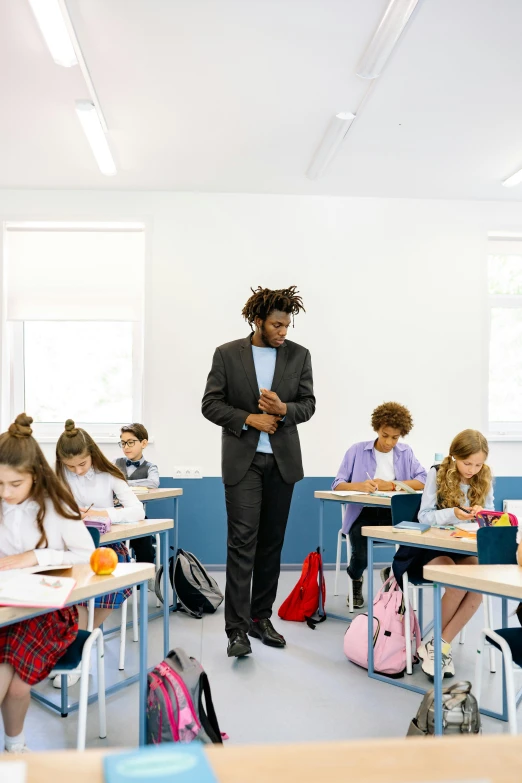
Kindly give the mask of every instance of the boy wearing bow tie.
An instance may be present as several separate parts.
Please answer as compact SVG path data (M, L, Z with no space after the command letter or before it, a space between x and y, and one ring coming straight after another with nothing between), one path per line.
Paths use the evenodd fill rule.
M144 458L143 452L148 444L148 433L144 425L137 422L121 427L121 434L119 444L123 451L125 457L116 459L114 462L127 478L130 487L145 487L154 489L159 487L160 479L158 467ZM132 544L137 562L155 563L153 540L153 536L148 536L132 540Z

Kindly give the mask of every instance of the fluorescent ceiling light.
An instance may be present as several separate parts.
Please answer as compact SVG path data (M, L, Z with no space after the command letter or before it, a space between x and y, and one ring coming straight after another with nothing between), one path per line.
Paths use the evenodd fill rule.
M32 9L39 27L53 59L57 64L66 67L70 67L79 64L76 55L60 6L59 0L29 0Z
M522 182L522 169L521 169L512 175L502 182L502 185L506 187L512 187L517 185Z
M115 175L117 171L104 130L102 126L95 105L89 101L79 99L76 103L76 109L79 119L97 162L102 173L108 176Z
M357 75L366 79L373 79L379 76L405 28L419 0L390 0L389 4L373 37L356 70Z
M315 153L306 175L310 180L315 180L321 177L332 160L348 132L349 129L355 118L353 113L346 112L337 114L333 117L321 142Z

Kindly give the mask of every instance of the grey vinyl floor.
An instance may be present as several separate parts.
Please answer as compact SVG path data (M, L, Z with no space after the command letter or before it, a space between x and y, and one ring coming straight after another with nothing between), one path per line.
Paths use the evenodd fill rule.
M242 659L229 659L226 655L223 610L221 606L217 613L198 621L180 613L170 616L170 647L180 646L200 660L208 673L221 730L228 732L232 744L302 742L404 736L422 698L418 694L368 678L366 671L348 662L343 653L343 638L347 625L331 618L312 631L305 624L284 622L275 617L274 624L287 638L287 647L282 650L267 647L252 639L253 655ZM108 737L102 741L98 736L96 704L89 705L87 747L136 746L138 738L138 685L134 684L108 697ZM77 712L64 719L32 701L26 723L26 741L33 750L73 748L76 742ZM466 644L453 646L458 679L473 679L478 633L484 622L480 609L468 626ZM118 637L108 640L105 660L107 684L137 672L139 645L134 643L129 629L127 640L126 672L118 672ZM483 703L495 710L501 707L501 665L497 654L497 674L484 673ZM149 623L149 666L162 659L162 620L157 618ZM345 578L342 595L333 598L333 572L327 572L327 610L347 613ZM281 574L276 608L283 601L297 580L298 572L286 571ZM507 732L507 724L486 717L483 721L483 733ZM418 666L407 681L427 685L427 679ZM46 680L38 689L57 698L59 693ZM432 598L427 592L425 613L429 619ZM494 606L497 628L500 624L500 603ZM213 574L224 588L224 572ZM70 698L77 698L79 685L70 690ZM517 686L522 687L522 671L516 675ZM374 579L377 588L380 574L376 569ZM150 609L154 609L154 599L149 592ZM95 688L95 678L91 675L91 687ZM510 618L510 624L517 625L516 618Z

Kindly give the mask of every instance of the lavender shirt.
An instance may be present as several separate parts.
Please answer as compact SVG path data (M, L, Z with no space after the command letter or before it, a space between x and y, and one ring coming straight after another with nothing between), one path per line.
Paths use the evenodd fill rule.
M366 442L360 442L352 445L345 455L337 474L332 484L332 491L341 483L363 482L368 479L367 472L371 478L380 478L375 475L376 469L376 461L374 449L374 440ZM424 485L426 481L426 471L416 458L410 446L399 442L393 449L393 460L396 479L400 481L417 480ZM356 504L347 504L343 522L343 533L348 533L351 527L360 514L363 507Z

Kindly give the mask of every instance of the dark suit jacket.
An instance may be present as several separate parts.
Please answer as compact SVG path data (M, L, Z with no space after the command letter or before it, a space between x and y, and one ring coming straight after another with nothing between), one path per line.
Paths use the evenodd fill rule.
M202 412L207 419L222 427L222 475L224 484L235 485L244 477L256 453L260 432L252 427L242 430L248 415L261 413L258 406L260 394L257 381L250 337L219 346L215 352L202 403ZM315 410L311 357L306 348L287 340L278 350L272 388L287 405L287 415L270 440L277 465L285 482L294 483L304 477L297 425L310 419Z

